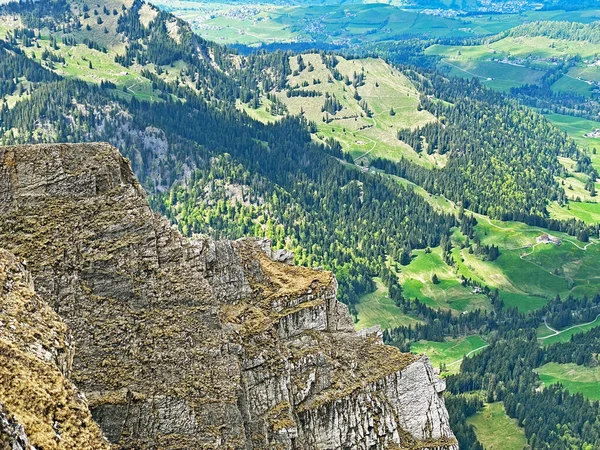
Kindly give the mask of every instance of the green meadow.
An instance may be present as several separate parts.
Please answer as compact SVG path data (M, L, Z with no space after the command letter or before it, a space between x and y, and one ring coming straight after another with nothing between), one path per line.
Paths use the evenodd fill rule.
M551 216L558 219L567 220L574 217L587 223L588 224L593 225L600 222L600 203L592 203L571 201L565 206L559 205L555 202L550 205L548 209Z
M517 421L508 417L501 401L484 405L484 409L467 419L467 423L474 426L477 437L486 450L522 450L527 447L527 440L523 429L519 427Z
M514 87L519 87L525 84L534 84L540 81L545 72L522 66L498 61L460 60L446 58L441 61L442 66L449 69L447 73L452 76L467 78L477 77L486 86L502 91L507 91Z
M450 75L462 77L476 77L487 86L502 91L528 84L535 84L540 81L549 66L547 62L549 58L569 58L577 55L585 59L592 58L600 52L600 45L587 42L548 38L539 36L533 37L522 36L518 37L509 36L490 43L468 46L434 44L425 50L426 55L440 57L439 67ZM591 83L600 80L600 72L597 67L578 67L573 68L553 84L552 89L557 92L573 92L590 97L593 87Z
M541 380L545 385L549 385L557 383L561 384L572 393L580 393L590 400L600 400L600 367L589 367L581 366L571 363L567 364L549 363L535 370L539 375Z
M600 316L592 322L568 327L563 330L558 330L560 334L556 334L543 324L537 329L538 338L542 345L549 345L555 343L560 343L569 342L573 335L586 332L596 327L600 326Z
M315 122L318 128L315 138L322 141L332 138L340 142L344 151L350 153L358 164L367 164L373 158L382 157L394 160L404 157L429 167L445 165L445 156L417 154L411 147L397 139L398 128L414 128L435 120L429 112L418 110L419 94L414 85L399 71L380 59L370 58L359 60L349 60L339 57L336 69L351 81L354 75L364 73L364 84L355 88L341 80L334 79L332 71L325 66L319 54L313 53L301 55L307 68L299 72L296 57L290 57L290 65L294 73L288 77L287 86L299 90L318 92L322 94L315 97L287 97L285 90L272 92L286 107L290 114L303 114L306 118ZM251 116L264 122L275 120L281 118L270 113L271 102L264 96L260 108L254 110L240 103L239 108L244 110ZM334 115L322 111L325 101L325 93L335 97L343 108ZM370 111L370 118L360 105L362 101L366 102Z
M473 292L472 288L462 285L453 267L449 266L442 258L441 248L433 248L429 254L423 250L417 250L413 252L413 259L409 265L400 267L399 280L404 289L405 298L417 298L424 303L435 308L451 309L460 312L478 309L489 309L490 305L487 296ZM438 279L438 283L434 284L432 279L435 274Z
M363 296L356 307L358 312L358 320L355 325L356 329L359 330L373 326L378 324L383 329L391 328L419 323L420 321L405 314L399 309L389 297L388 290L379 278L375 278L376 288L375 292Z
M560 93L562 92L569 93L574 93L584 97L591 97L592 91L592 87L591 83L584 80L579 79L567 74L555 82L551 87L552 91Z
M472 354L488 345L480 336L469 336L462 338L448 340L444 342L420 341L412 344L410 349L412 353L420 354L423 353L427 355L431 361L433 367L437 368L444 363L449 371L455 371L460 368L460 361L468 354Z
M600 129L600 122L598 122L582 118L557 114L545 114L546 118L557 127L565 132L581 147L585 149L590 149L597 148L600 153L600 138L588 138L584 135L591 132L596 129ZM597 168L600 168L600 159L599 159Z
M479 309L491 309L491 303L485 294L476 292L471 286L461 284L461 277L492 289L497 289L506 307L516 307L522 312L532 311L541 307L558 294L563 298L571 294L576 296L593 295L600 290L600 241L594 240L585 244L564 233L548 232L562 240L561 245L537 243L537 238L548 230L514 222L493 221L484 216L477 216L478 224L475 228L482 244L499 246L500 256L494 261L487 261L469 251L468 247L464 247L465 237L456 230L452 237L454 246L452 253L454 264L449 266L443 259L441 249L414 250L411 262L406 267L393 262L391 267L395 269L406 298L417 298L431 307L449 309L458 313ZM591 218L600 213L599 204L578 203L570 202L569 208L583 207L582 218L586 208L599 208L588 213ZM435 198L418 188L414 190L436 205ZM452 204L437 205L441 210L453 212ZM439 281L434 284L432 280L434 273Z

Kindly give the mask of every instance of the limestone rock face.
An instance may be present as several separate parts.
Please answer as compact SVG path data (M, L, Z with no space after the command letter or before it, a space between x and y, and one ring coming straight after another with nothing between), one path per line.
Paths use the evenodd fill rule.
M31 445L22 425L12 416L7 413L3 405L0 404L0 450L32 450Z
M153 213L126 160L107 144L0 147L0 246L27 260L36 289L72 330L76 350L72 364L71 379L86 395L94 418L115 448L219 449L457 449L442 396L443 383L434 376L429 360L383 345L379 333L356 334L347 308L336 300L337 283L331 273L291 265L291 254L273 250L265 240L216 241L202 236L191 240L180 235L166 220Z
M58 315L34 292L31 277L13 255L0 249L0 449L20 450L93 448L98 449L109 449L109 444L104 439L100 430L92 418L84 398L67 378L71 366L72 350L69 331Z

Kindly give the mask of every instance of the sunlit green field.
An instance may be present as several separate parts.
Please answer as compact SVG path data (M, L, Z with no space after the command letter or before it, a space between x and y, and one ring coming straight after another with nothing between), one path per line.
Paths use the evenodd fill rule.
M535 84L540 80L548 67L547 58L580 56L584 59L593 58L600 50L600 45L582 41L574 41L536 36L536 37L509 37L491 43L469 46L444 45L436 44L426 49L425 54L441 58L439 68L454 76L479 78L482 83L492 88L503 91L526 84ZM557 92L572 92L589 97L593 88L590 82L600 78L597 68L576 67L553 84L552 89Z
M114 61L114 53L104 53L97 50L89 49L86 45L80 44L73 46L66 46L59 43L59 50L54 50L54 53L64 57L66 64L54 63L54 71L60 75L70 78L80 79L91 83L98 84L102 81L111 81L120 89L141 99L150 100L157 100L158 96L153 92L151 81L128 68L123 67ZM40 62L42 53L45 49L50 47L50 42L46 40L40 40L41 48L30 51L36 55L36 59ZM90 62L93 68L90 69Z
M107 8L109 13L100 12L98 16L91 14L89 18L79 17L82 24L81 28L73 33L72 37L79 43L75 45L65 45L61 40L61 34L53 33L57 41L57 48L52 48L50 38L51 32L45 28L41 30L35 46L22 48L28 55L60 75L69 78L79 79L94 84L99 84L103 81L110 81L117 86L119 94L127 97L134 96L140 99L154 101L159 100L158 94L153 91L151 81L141 76L137 67L126 68L115 62L115 55L125 52L125 44L119 38L116 28L122 3L117 0L107 0L103 3ZM142 23L147 24L155 18L159 11L145 4L140 11ZM3 17L0 21L0 35L4 36L6 32L20 25L20 21L13 21ZM46 50L65 59L65 63L42 61L42 53ZM106 52L90 48L82 43L83 39L88 39L106 48ZM172 72L171 76L178 72L180 68L167 68ZM88 2L92 10L97 7L93 2ZM97 24L97 17L101 18L102 24ZM114 9L118 14L112 13Z
M561 206L556 203L551 204L548 209L552 217L563 220L568 220L573 217L592 225L596 224L600 222L600 203L596 203L576 202L572 201L566 206Z
M585 134L592 132L596 129L600 129L600 122L589 120L582 118L557 114L547 114L546 116L550 122L560 129L564 131L582 148L589 149L597 148L598 152L600 152L600 138L586 138ZM598 167L600 170L600 165Z
M376 291L367 295L363 296L357 306L358 316L358 320L355 325L356 329L359 330L376 325L380 325L382 329L413 325L420 321L402 313L402 312L388 296L388 291L379 278L375 278L376 287Z
M555 82L551 87L552 90L559 93L564 92L577 94L584 97L590 97L592 92L592 85L584 80L577 79L569 75L565 75Z
M508 417L502 403L498 402L485 405L484 409L467 419L467 423L474 426L477 437L486 450L522 450L527 447L527 442L524 431L521 427L519 427L516 420Z
M334 79L332 71L325 66L320 55L315 53L302 55L306 68L288 77L287 86L299 90L318 92L322 94L315 97L287 97L286 91L273 92L291 114L303 114L306 118L315 122L318 128L315 138L322 141L332 138L340 142L344 151L350 153L358 163L366 163L373 158L382 157L394 160L405 157L426 166L441 165L445 164L445 156L436 155L421 155L397 138L397 129L421 126L436 119L428 112L418 110L419 94L414 85L399 71L380 59L372 58L357 60L347 60L338 56L337 70L352 81L354 74L364 73L364 85L355 88L341 80ZM269 113L270 101L263 97L261 108L254 110L245 105L238 105L251 116L264 122L280 118ZM343 108L334 115L323 111L325 100L325 93L336 98ZM372 117L367 116L361 105L361 101L366 101ZM298 69L296 58L290 57L290 65L293 72ZM360 99L356 99L355 90ZM314 68L310 71L309 64ZM323 121L329 119L329 124Z
M446 365L449 371L460 369L460 362L465 355L474 353L479 349L483 348L488 344L479 336L467 336L469 337L450 340L444 342L420 341L412 344L410 349L412 353L423 353L427 355L431 361L432 365L437 368L442 364Z
M494 261L487 261L469 252L467 248L461 249L456 245L453 251L455 266L458 274L484 285L498 289L505 306L516 307L523 312L537 309L558 294L565 297L571 294L576 296L593 295L600 290L600 246L597 239L585 244L563 233L549 232L562 240L562 245L540 244L536 242L537 238L548 230L513 222L492 221L485 217L478 216L477 232L483 244L499 246L500 257ZM460 238L456 236L452 239L460 245Z
M443 67L448 68L448 75L466 78L476 77L485 85L492 88L503 91L507 91L511 88L515 87L519 87L525 84L534 84L540 81L544 74L543 71L533 69L513 64L493 61L463 60L443 59L441 63Z
M461 276L482 286L498 290L505 307L516 307L522 312L532 311L541 307L557 295L591 296L600 291L600 242L596 239L583 243L563 233L549 232L563 241L561 245L537 243L537 238L547 230L515 222L492 221L483 216L477 216L478 222L476 230L483 244L499 246L500 256L494 261L487 261L463 248L465 238L457 230L452 238L455 247L452 252L454 265L449 265L443 260L440 248L434 248L429 252L415 249L411 263L405 267L395 263L391 266L396 270L406 298L417 298L431 307L449 309L458 312L492 308L486 295L476 292L473 287L461 284ZM438 279L437 285L432 280L434 273ZM430 200L429 194L417 191ZM572 207L579 206L575 202L571 202Z
M413 259L409 265L400 268L399 278L404 290L405 297L412 299L417 298L424 303L435 308L452 309L459 312L480 309L490 309L489 300L485 295L473 292L472 287L462 286L454 269L443 261L440 248L433 248L430 254L422 250L413 251ZM440 281L435 285L432 280L434 273Z
M580 393L591 400L600 400L600 367L595 367L591 368L570 363L570 364L549 363L540 367L536 371L545 385L560 383L572 393Z
M580 78L584 80L589 80L593 81L600 82L600 66L596 65L591 66L579 67L572 67L567 74L575 78Z

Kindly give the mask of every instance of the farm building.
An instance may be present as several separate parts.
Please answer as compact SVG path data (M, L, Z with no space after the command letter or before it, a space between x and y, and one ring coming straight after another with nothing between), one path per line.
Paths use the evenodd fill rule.
M537 238L537 242L539 243L548 244L561 245L562 241L558 238L554 236L553 236L546 233L543 234Z

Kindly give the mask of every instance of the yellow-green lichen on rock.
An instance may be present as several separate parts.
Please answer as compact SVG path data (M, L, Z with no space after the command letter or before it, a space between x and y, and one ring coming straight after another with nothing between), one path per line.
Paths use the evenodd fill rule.
M109 449L109 444L104 439L99 428L93 420L84 397L67 378L70 369L72 354L69 331L58 315L34 292L31 278L15 256L4 250L0 250L0 378L0 403L5 413L22 426L28 442L21 447L26 449L30 445L38 449ZM8 434L4 430L0 435Z

